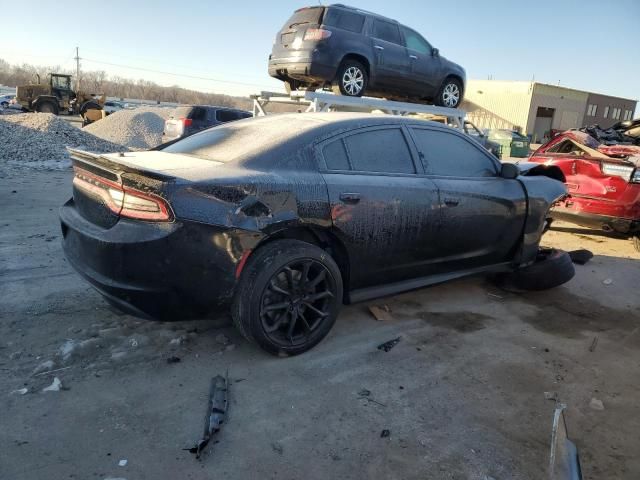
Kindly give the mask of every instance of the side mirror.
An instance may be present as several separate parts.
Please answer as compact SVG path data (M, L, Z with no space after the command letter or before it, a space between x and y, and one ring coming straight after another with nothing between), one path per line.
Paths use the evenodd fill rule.
M517 178L520 173L519 167L517 165L510 163L503 163L501 170L501 177L507 179L513 179Z
M434 57L438 57L439 55L439 49L437 48L432 48L432 56Z

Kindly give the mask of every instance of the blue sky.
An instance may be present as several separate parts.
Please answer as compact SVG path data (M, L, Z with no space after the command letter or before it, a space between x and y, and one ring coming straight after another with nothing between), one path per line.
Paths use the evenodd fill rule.
M188 88L232 94L246 94L267 89L282 90L281 84L267 76L267 59L276 33L295 9L314 3L310 0L240 1L236 2L176 0L100 1L58 1L54 23L45 15L29 15L28 23L12 14L5 17L0 33L0 57L12 63L27 63L73 67L74 46L79 45L83 70L104 70L113 75L151 80L164 85L176 84ZM447 57L465 67L468 78L525 80L529 79L613 95L640 99L640 66L633 43L640 26L640 0L555 0L509 1L433 0L354 0L345 3L389 16L418 30ZM50 10L52 3L45 0L29 0L30 12ZM0 0L1 11L12 12L17 8L15 0ZM76 11L91 20L87 29L66 26L79 24ZM174 75L168 73L205 77L221 81L202 80ZM117 66L112 64L164 72L156 73ZM92 28L105 33L91 35Z

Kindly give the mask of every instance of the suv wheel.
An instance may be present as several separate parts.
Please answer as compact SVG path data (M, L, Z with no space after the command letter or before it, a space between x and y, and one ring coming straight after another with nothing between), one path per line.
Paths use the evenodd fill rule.
M361 63L353 60L347 60L342 63L332 84L332 89L335 94L358 97L363 95L366 89L368 82L368 78L366 70Z
M256 343L264 350L275 355L296 355L311 349L326 336L335 323L342 301L342 280L339 268L327 252L314 245L296 240L276 240L264 246L251 255L245 267L233 301L232 314L234 324L246 339Z
M436 98L435 103L436 105L450 108L457 108L460 104L462 100L462 86L460 81L454 78L448 78L443 84Z

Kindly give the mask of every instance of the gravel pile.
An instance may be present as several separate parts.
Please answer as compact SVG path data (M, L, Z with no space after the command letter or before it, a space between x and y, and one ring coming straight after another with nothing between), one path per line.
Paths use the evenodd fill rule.
M32 168L59 169L67 168L70 164L69 157L66 147L73 147L93 152L104 153L126 150L122 146L106 141L76 127L63 119L52 114L44 113L26 113L14 115L8 115L0 117L0 165L10 165L27 166Z
M87 126L84 130L105 140L119 144L133 150L146 150L160 145L165 121L173 110L166 108L140 107L133 110L121 110Z

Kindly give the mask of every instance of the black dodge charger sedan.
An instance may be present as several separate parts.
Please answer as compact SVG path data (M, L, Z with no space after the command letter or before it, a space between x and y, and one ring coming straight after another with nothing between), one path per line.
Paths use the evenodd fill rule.
M469 137L441 124L416 119L368 114L310 113L276 115L223 124L154 151L100 155L73 150L73 197L60 210L64 250L69 262L111 303L132 314L145 317L182 319L205 316L221 309L231 310L235 325L245 337L274 354L297 354L312 348L330 331L343 304L417 288L472 274L486 273L506 275L521 288L550 288L571 279L574 270L565 252L540 250L539 245L551 205L566 194L560 170L539 165L504 165Z

